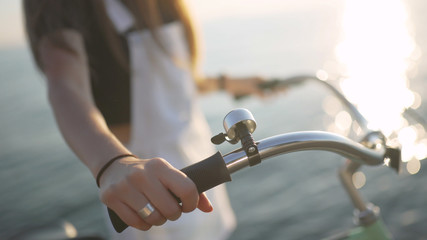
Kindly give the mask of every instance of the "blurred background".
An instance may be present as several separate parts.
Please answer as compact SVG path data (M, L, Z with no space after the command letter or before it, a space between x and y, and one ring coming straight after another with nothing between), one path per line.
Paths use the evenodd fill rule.
M363 167L356 177L356 183L367 200L381 207L383 220L397 239L427 239L427 203L427 161L421 161L427 157L426 122L422 119L427 117L427 27L427 2L420 0L327 0L263 0L188 0L197 19L204 46L204 72L210 76L222 73L245 76L254 74L269 78L283 78L301 74L316 75L332 82L357 106L375 128L380 128L385 134L402 143L403 165L399 175L385 167ZM33 64L23 31L20 0L1 0L0 8L0 239L11 239L25 232L69 222L74 225L80 235L95 235L105 237L105 221L94 181L89 172L66 146L57 129L46 98L45 83ZM294 153L267 161L255 168L247 169L233 175L233 181L227 185L239 225L230 239L318 239L338 232L352 226L352 205L339 183L336 172L343 162L340 157L330 153L313 151L304 153ZM347 112L329 92L315 84L306 84L278 96L264 100L249 98L236 101L222 92L204 96L201 101L214 135L222 131L222 119L232 108L245 107L252 112L258 123L255 139L292 131L321 130L352 136L358 132ZM224 144L217 148L225 153L236 147ZM76 235L71 229L70 236Z

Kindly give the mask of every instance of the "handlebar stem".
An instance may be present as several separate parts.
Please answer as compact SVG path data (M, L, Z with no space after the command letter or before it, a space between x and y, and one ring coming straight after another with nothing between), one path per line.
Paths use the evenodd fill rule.
M365 202L360 195L355 186L352 177L355 172L359 169L361 165L360 163L356 163L349 160L347 160L343 167L342 167L338 170L338 174L342 184L344 188L348 194L350 198L350 199L355 207L357 209L361 212L363 212L367 210L366 204Z

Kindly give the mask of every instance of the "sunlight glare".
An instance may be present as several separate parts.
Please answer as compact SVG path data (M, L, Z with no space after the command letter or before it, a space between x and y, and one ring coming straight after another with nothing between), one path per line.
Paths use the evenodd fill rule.
M346 1L346 5L343 18L343 41L336 47L336 55L340 62L344 64L346 71L344 75L350 76L342 81L341 86L344 92L352 102L356 103L361 111L375 127L383 130L386 134L400 127L400 115L404 108L411 106L414 101L414 95L407 87L406 71L408 65L407 60L415 49L415 45L406 28L407 16L403 3L398 0L362 0L360 1Z
M409 161L406 166L408 172L413 175L418 173L420 169L421 165L419 160L415 159L414 159L410 161Z
M366 183L366 177L364 173L360 171L356 171L352 176L352 180L356 189L359 189L363 187Z
M335 118L335 123L339 129L344 130L350 128L352 123L352 119L350 115L347 111L342 111L338 113Z
M320 69L322 70L318 70L316 73L316 77L321 80L324 81L326 81L327 80L329 76L327 71Z
M342 105L341 103L336 97L332 96L326 96L323 101L322 103L322 107L325 112L330 116L334 116L342 109Z
M414 109L418 109L420 106L422 102L422 98L421 98L420 94L419 94L415 92L413 94L414 100L413 98L413 103L411 107Z
M336 57L342 65L344 79L340 83L342 90L351 102L355 103L360 111L368 120L372 129L380 129L387 137L397 132L398 138L402 146L402 153L406 162L414 157L416 151L424 151L422 145L417 145L417 129L408 127L408 123L401 115L406 108L412 107L417 108L420 104L422 97L408 89L407 72L418 49L408 30L408 16L405 6L401 0L346 0L342 23L342 40L335 50Z
M425 139L419 143L415 146L415 155L416 159L418 159L422 160L426 158L427 158L427 140Z
M71 223L65 222L63 228L64 226L64 230L67 237L72 238L76 238L77 236L77 230Z

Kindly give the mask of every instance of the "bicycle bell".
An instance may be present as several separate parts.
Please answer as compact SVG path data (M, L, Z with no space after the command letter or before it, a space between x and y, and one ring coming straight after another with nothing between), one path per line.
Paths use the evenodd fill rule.
M223 121L223 125L227 136L229 139L229 141L236 142L240 141L238 133L237 135L236 133L236 128L239 123L240 123L244 124L250 133L254 132L256 128L256 122L252 114L249 110L242 108L238 108L240 109L235 109L228 113L225 117Z

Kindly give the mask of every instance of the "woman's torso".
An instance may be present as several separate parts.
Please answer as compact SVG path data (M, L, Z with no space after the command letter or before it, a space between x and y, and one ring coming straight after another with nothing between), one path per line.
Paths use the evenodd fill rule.
M126 34L127 46L129 50L130 70L129 86L130 106L130 116L129 123L111 124L111 129L121 140L126 141L129 149L135 154L142 158L162 157L177 168L182 168L212 155L215 150L210 142L211 132L197 100L197 90L190 69L190 58L183 26L177 21L168 23L161 27L157 33L162 42L161 47L147 30L137 31ZM130 239L176 240L180 239L193 240L199 239L218 240L226 239L235 225L235 219L224 186L220 186L206 193L213 205L218 207L214 212L207 214L197 211L182 216L179 221L169 222L162 226L153 228L148 232L142 232L128 229L127 233ZM126 239L121 234L118 239ZM113 2L117 0L106 0L106 2ZM124 23L121 29L127 29Z
M179 22L169 18L167 23L157 29L157 38L152 37L152 31L146 30L128 31L134 28L134 22L128 10L116 0L106 0L108 13L119 34L123 38L129 63L128 75L124 74L113 79L109 78L109 90L104 86L98 89L104 90L94 97L99 102L104 101L104 109L101 109L111 130L121 141L125 143L141 157L162 157L169 160L176 167L182 167L209 155L213 153L213 148L209 141L211 133L197 101L197 90L190 69L190 56L183 25ZM103 79L99 79L99 85L104 84ZM116 95L113 91L120 91Z

